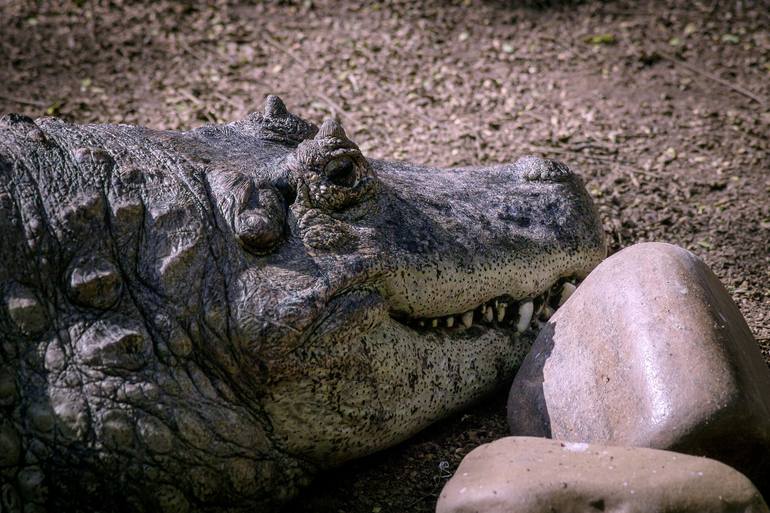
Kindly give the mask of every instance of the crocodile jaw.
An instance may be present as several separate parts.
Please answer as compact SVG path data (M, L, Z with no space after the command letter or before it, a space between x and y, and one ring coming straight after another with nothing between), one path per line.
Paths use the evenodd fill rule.
M500 308L503 299L489 301L470 311L471 317L447 316L432 319L398 319L391 316L386 302L378 292L355 291L338 300L332 315L314 328L316 338L292 351L292 368L303 370L272 385L269 400L264 403L276 435L289 453L322 467L336 464L372 453L403 441L434 422L463 408L510 380L531 346L539 327L575 291L572 282L559 279L554 286L535 297L515 301L507 299L507 312Z
M432 332L421 333L387 317L372 331L355 339L337 340L323 347L331 361L348 365L342 373L334 364L311 367L302 380L285 380L272 387L270 400L264 403L276 433L291 454L323 466L333 465L386 448L404 440L436 421L466 406L513 376L514 370L523 359L532 342L532 335L519 336L506 329L476 327L451 334ZM301 358L312 358L308 353Z

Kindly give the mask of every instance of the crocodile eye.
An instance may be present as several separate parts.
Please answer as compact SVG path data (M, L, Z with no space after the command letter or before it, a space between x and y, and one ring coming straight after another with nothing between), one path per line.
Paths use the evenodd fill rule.
M356 166L352 158L348 156L342 156L329 161L324 168L324 173L333 184L344 187L352 187L355 183L357 178L356 173Z

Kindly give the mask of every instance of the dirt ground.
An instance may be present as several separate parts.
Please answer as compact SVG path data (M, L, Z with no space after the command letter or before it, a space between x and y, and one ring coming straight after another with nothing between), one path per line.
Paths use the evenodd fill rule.
M133 123L175 129L237 119L258 108L267 93L279 94L292 110L318 123L328 116L338 117L366 155L443 166L510 161L526 153L562 159L579 170L600 207L612 251L637 242L655 240L682 245L704 258L732 293L769 360L770 356L770 3L754 1L655 2L649 1L515 3L482 0L366 3L355 0L260 3L156 1L145 5L129 1L0 2L0 112L16 111L33 116L57 115L79 122ZM476 445L506 435L503 391L471 411L440 423L405 444L328 473L285 511L368 513L432 511L438 493L463 456Z

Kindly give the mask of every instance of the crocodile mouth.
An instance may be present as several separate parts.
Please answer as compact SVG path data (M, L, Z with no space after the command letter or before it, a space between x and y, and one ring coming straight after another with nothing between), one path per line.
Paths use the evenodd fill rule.
M399 314L390 314L394 320L417 331L432 332L438 331L453 332L461 332L476 326L488 328L502 328L521 333L539 329L572 294L581 281L576 277L561 278L544 292L530 298L516 299L509 295L502 295L479 305L475 308L464 312L428 318L412 318Z

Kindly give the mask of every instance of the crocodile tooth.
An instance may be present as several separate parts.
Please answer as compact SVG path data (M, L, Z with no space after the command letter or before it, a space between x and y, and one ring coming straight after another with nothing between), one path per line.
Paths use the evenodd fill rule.
M569 282L565 282L563 286L560 298L558 305L559 306L563 305L576 289L575 285Z
M505 317L507 304L502 302L501 302L497 304L496 310L496 314L497 322L502 322Z
M517 332L523 333L527 328L531 321L534 309L533 301L527 301L521 304L518 311L519 317L516 327Z
M464 327L469 328L470 328L473 322L473 311L469 311L465 313L462 316L461 320Z
M438 319L435 318L431 320L431 327L436 328L438 325Z
M533 315L533 317L537 317L540 313L544 311L549 307L550 303L550 298L551 294L549 289L542 294L538 298L536 302L536 310ZM550 313L553 314L553 308Z
M424 320L420 320L418 323L419 327L425 327L425 322Z
M492 307L490 306L486 306L485 304L484 311L484 319L487 323L491 323L494 317L494 313Z
M450 316L446 318L446 326L449 328L453 327L454 323L454 317L452 316Z

